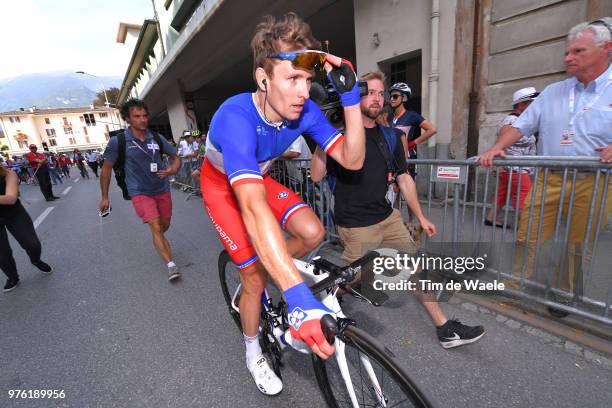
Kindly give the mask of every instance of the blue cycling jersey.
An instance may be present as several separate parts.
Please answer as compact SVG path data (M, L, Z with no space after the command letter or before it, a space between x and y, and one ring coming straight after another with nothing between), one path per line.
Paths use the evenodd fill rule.
M267 121L255 103L255 93L242 93L227 99L213 116L206 144L206 157L215 168L226 175L232 187L245 183L262 181L272 162L278 157L301 135L308 136L329 154L344 136L329 123L317 105L310 100L306 100L300 117L296 120L275 124Z

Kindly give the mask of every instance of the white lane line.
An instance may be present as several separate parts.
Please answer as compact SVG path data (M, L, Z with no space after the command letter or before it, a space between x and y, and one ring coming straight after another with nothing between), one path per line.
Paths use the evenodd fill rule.
M73 182L76 183L81 179L77 177Z
M55 207L47 207L36 219L34 222L34 228L36 229L44 220Z
M71 190L72 186L67 187L61 194L64 195L65 195Z

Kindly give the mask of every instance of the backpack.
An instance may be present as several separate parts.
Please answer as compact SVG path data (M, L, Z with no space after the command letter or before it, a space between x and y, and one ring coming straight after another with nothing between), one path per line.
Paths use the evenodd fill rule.
M125 163L126 147L126 143L125 132L120 132L122 133L117 134L118 152L118 157L116 162L114 163L113 168L115 176L116 181L122 192L123 198L126 200L131 200L131 197L128 192L127 186L125 180ZM161 137L158 133L153 132L154 140L158 144L160 151L160 156L164 154L163 145Z

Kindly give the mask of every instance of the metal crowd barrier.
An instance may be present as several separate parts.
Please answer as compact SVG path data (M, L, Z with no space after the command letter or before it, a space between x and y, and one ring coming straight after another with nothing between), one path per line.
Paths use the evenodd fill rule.
M524 156L510 159L495 159L493 168L483 168L475 159L461 160L411 160L417 167L416 180L423 210L428 218L437 225L438 233L432 239L423 234L420 244L427 253L441 256L486 257L486 267L479 279L504 282L507 295L533 301L607 324L612 325L612 234L609 217L612 206L612 181L609 176L612 164L605 164L593 157L552 157ZM313 209L325 227L327 239L337 238L333 217L333 195L326 179L316 183L309 179L308 160L277 160L269 171L277 181L299 193ZM521 194L512 194L525 188L525 183L531 183L530 191L525 191L524 207L520 210ZM504 179L508 179L507 192L499 207L496 199L505 185ZM409 216L404 202L399 206L406 220ZM488 215L492 218L494 226L484 225ZM519 175L529 170L527 177Z
M180 171L175 176L172 182L173 185L182 191L188 193L185 200L188 200L192 197L201 195L200 182L199 177L195 177L191 174L202 166L202 160L192 161L185 161L182 160Z

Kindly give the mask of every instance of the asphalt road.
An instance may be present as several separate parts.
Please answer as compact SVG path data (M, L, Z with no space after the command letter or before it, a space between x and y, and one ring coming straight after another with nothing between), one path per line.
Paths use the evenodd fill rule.
M54 267L54 273L46 277L30 265L24 252L12 241L22 283L14 292L0 294L0 407L290 407L295 408L324 406L313 376L309 356L287 353L283 393L274 399L259 394L245 368L243 340L226 311L218 284L217 259L221 247L197 197L186 202L184 193L173 189L174 217L168 236L183 277L179 283L169 284L165 266L154 251L147 227L141 224L130 203L122 200L118 188L111 187L112 215L101 220L97 215L98 189L97 178L54 187L57 196L71 186L58 202L46 203L37 187L22 186L22 195L31 203L25 206L34 220L53 207L37 229L43 245L43 259ZM479 343L453 350L441 349L430 321L413 297L399 293L378 309L349 299L344 306L346 313L390 348L419 382L443 407L608 407L612 398L612 370L509 325L490 314L454 301L443 306L449 317L454 315L469 324L484 324L488 333ZM65 390L65 400L8 399L8 390L48 389Z

